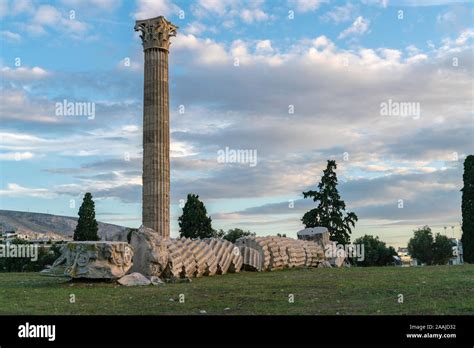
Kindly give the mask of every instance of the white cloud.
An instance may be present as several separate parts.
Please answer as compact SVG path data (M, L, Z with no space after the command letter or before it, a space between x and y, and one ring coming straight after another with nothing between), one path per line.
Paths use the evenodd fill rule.
M368 171L383 172L388 170L388 168L387 166L378 164L379 165L374 164L372 165L368 165L364 168Z
M3 40L14 43L17 43L21 41L21 36L20 34L9 31L1 31L0 34L0 36Z
M0 132L1 141L0 148L12 152L30 152L34 151L36 154L74 157L97 156L95 155L108 156L123 159L126 152L132 157L136 157L140 156L140 133L132 125L128 125L114 132L106 132L99 130L92 131L85 133L61 136L39 137L32 134L22 133Z
M30 152L9 152L5 153L0 153L0 160L8 160L12 161L13 160L18 161L28 159L30 159L34 157L34 154Z
M190 34L188 35L178 35L173 42L173 50L180 52L186 52L193 53L194 60L196 63L200 63L212 65L213 64L222 64L230 61L225 49L214 41L209 39L201 40L195 36Z
M440 14L437 17L437 22L440 24L456 22L456 17L455 13L451 11L447 11L447 12Z
M362 0L362 3L365 5L374 5L379 6L385 8L389 5L389 0Z
M17 1L13 1L11 11L12 15L16 15L24 13L29 14L30 14L34 13L35 3L31 0L15 0Z
M1 138L0 148L5 150L16 151L12 153L26 153L30 152L24 150L33 150L37 147L48 145L48 141L39 137L29 134L20 133L0 132L0 140Z
M393 160L409 156L435 159L443 156L453 148L460 153L465 150L468 142L461 133L468 119L470 80L467 75L443 65L443 58L435 58L437 52L432 52L429 64L425 63L428 56L419 49L415 55L407 56L401 51L387 48L346 50L338 48L326 37L321 36L312 40L303 40L284 53L252 51L248 49L257 43L237 40L228 48L219 43L213 42L221 54L221 64L206 64L203 59L203 40L194 38L194 44L175 52L175 58L193 72L175 82L181 86L177 99L186 101L188 107L215 103L213 107L189 114L179 125L183 129L172 137L191 145L203 152L227 146L234 148L256 148L261 156L277 157L281 163L280 169L273 168L277 174L289 170L299 172L304 161L288 164L290 154L321 153L321 157L341 156L345 149L351 153L351 165L357 153L363 154L361 162L367 162L367 153L392 156ZM390 98L399 101L417 101L421 103L422 119L417 123L412 120L380 117L380 103ZM437 129L437 116L449 114L450 130L444 126L434 133L427 130ZM242 58L240 67L235 69L229 56ZM260 170L266 172L265 186L268 181L269 167L258 167L256 171L264 177ZM464 47L463 63L469 67L468 47ZM295 114L288 119L288 104L295 105ZM203 191L212 195L212 188L206 182ZM182 57L195 56L195 61L184 61ZM255 188L250 188L243 194L256 194ZM215 183L222 177L217 174L209 183ZM219 196L223 197L225 193L219 182ZM289 184L279 191L292 190ZM200 91L190 87L200 83ZM428 138L420 137L421 128ZM239 193L227 191L228 197ZM414 139L419 139L419 145L414 146ZM227 174L222 173L223 186ZM281 64L271 64L276 58ZM403 144L413 144L405 150ZM227 111L235 109L235 116ZM208 122L212 127L203 128ZM268 129L272 130L268 137Z
M413 55L408 58L407 58L406 62L410 64L422 62L427 60L428 59L428 55L424 54L415 54L417 55Z
M269 15L262 10L260 9L243 9L240 14L242 19L245 23L250 24L254 22L264 21L270 18Z
M44 188L30 188L21 186L15 183L8 183L6 189L0 189L0 196L13 197L24 197L47 198L52 198L56 196L56 194L48 189Z
M256 52L260 54L271 53L274 51L270 40L261 40L257 42L256 47Z
M151 18L159 16L169 16L178 12L180 8L168 0L137 0L137 8L134 14L134 18L139 20L144 19Z
M20 145L25 145L30 146L34 145L34 143L42 140L42 139L36 136L31 135L27 134L15 133L0 132L0 138L2 139L2 143L1 144L3 148L5 144Z
M337 24L347 22L351 20L351 19L355 17L358 10L357 6L356 6L349 2L342 6L336 6L330 11L321 16L322 20L331 21Z
M387 59L389 61L395 62L399 62L402 56L402 52L400 50L383 48L381 49L379 49L379 51L383 57Z
M43 69L39 67L27 68L29 67L19 67L13 69L9 67L2 67L0 71L0 75L7 79L12 80L35 80L42 79L49 76L50 73Z
M327 2L326 0L288 0L288 5L292 8L293 8L298 12L302 13L314 11L318 9L321 4Z
M219 14L217 15L224 16L228 12L230 7L233 5L234 1L232 0L198 0L197 6L194 10L198 16L203 16L209 13Z
M27 23L26 25L25 23L25 28L28 33L33 36L39 36L46 35L47 33L47 32L42 25L31 23Z
M318 37L311 43L313 44L315 48L323 48L331 50L335 48L334 44L325 36L323 35Z
M184 33L195 35L198 35L204 32L207 28L204 24L196 21L189 23L183 30Z
M262 9L263 1L259 0L246 1L236 0L199 0L192 8L193 13L196 17L201 18L219 15L223 19L219 22L226 28L230 28L235 26L235 19L240 18L244 23L249 24L257 22L262 22L274 18L274 16L270 15Z
M474 36L474 29L468 28L463 30L462 30L458 37L454 39L449 37L445 37L442 41L442 45L438 49L431 41L428 46L436 53L438 57L445 56L454 53L459 54L465 50L467 46L472 48L471 40Z
M58 23L61 22L62 16L60 12L55 7L48 5L41 5L37 10L33 18L33 22L44 25L53 25Z
M355 20L350 27L349 27L339 34L338 38L341 39L348 37L346 36L357 35L362 35L367 32L369 28L370 22L369 20L365 19L361 16L360 16L355 19Z
M392 4L395 6L400 6L398 7L409 6L421 7L426 6L436 6L449 5L453 5L453 3L468 3L472 0L454 0L456 1L450 0L398 0ZM378 1L376 0L364 0L367 1Z
M61 120L55 115L52 103L45 98L32 98L27 94L26 90L8 89L4 89L0 95L0 99L2 122L12 121L13 120L19 122L35 122L51 124L57 123ZM23 75L13 74L15 79L11 81L18 82L31 83L32 79L27 74L20 79L16 79ZM2 138L1 146L5 138ZM4 73L1 77L5 78Z
M137 132L141 129L136 125L124 125L126 126L122 126L122 130L127 133L130 133Z
M405 48L409 55L412 56L420 53L422 51L419 49L414 45L410 45Z
M110 11L111 11L117 8L122 2L122 0L61 0L61 3L68 6L76 8L88 8L86 7L93 8L97 8L101 10Z
M455 40L455 44L459 46L460 45L465 45L469 39L474 38L474 29L467 29L463 31L462 31L458 38Z
M47 34L47 28L51 30L59 30L65 32L70 37L77 39L84 39L87 31L89 30L90 26L84 22L81 21L76 18L71 18L69 15L69 11L64 13L60 11L55 7L50 5L41 5L35 10L34 14L29 22L24 25L26 29L31 35L38 36Z

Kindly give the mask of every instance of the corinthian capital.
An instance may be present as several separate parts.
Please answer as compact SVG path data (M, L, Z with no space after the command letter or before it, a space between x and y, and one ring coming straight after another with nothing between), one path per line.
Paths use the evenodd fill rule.
M169 42L170 37L175 36L177 31L178 27L173 24L167 20L162 16L157 17L144 20L137 20L134 29L141 32L140 37L141 37L144 50L151 48L161 48L159 49L169 50L170 40Z

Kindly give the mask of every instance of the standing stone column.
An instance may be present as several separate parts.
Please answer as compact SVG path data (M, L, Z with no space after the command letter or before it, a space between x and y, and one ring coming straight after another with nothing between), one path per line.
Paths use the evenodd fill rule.
M142 206L142 224L156 231L163 237L170 237L170 215L169 211L170 201L170 167L169 150L170 146L169 131L169 101L168 78L168 52L170 44L169 38L176 35L177 27L160 15L159 17L136 21L135 31L140 31L144 52L144 90L143 123L143 171Z

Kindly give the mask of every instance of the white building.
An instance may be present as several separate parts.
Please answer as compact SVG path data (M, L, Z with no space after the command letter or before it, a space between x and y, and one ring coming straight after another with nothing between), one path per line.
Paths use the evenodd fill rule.
M412 259L408 252L408 248L406 247L399 247L397 251L398 256L400 259L402 266L408 266L412 265Z
M452 238L450 239L453 245L453 257L449 260L448 264L451 265L457 265L462 264L464 263L463 258L463 249L461 240L457 240L456 238Z

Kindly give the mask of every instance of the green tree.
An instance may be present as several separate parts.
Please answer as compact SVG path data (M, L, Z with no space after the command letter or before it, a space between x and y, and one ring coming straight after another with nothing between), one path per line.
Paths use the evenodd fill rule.
M464 162L464 170L463 179L464 185L462 189L462 236L461 240L463 248L463 257L466 262L474 263L474 155L468 155Z
M186 203L183 208L183 214L178 219L180 230L180 236L188 238L207 238L215 236L215 232L212 228L212 218L207 216L207 212L203 202L200 201L198 195L188 194Z
M409 240L408 247L408 251L411 257L415 258L421 262L430 265L433 261L433 237L432 232L429 226L425 226L414 231L414 236Z
M223 229L218 229L220 230L214 230L213 237L216 238L220 238L220 239L224 238L224 237L226 233Z
M433 249L433 264L444 265L448 263L449 259L453 257L453 248L452 250L453 245L451 241L447 236L437 233L432 247Z
M84 197L83 201L78 213L79 217L77 225L75 229L73 239L76 241L95 241L100 240L98 233L98 226L97 222L95 218L95 206L91 193L87 192Z
M448 263L449 259L453 257L453 253L452 248L453 244L447 236L437 233L433 239L432 230L427 226L424 227L414 231L414 235L410 240L408 244L408 251L411 256L426 264L431 265L433 264L444 265Z
M249 231L245 231L241 229L238 228L234 228L227 231L223 237L223 239L227 240L233 243L235 243L237 239L241 238L242 237L253 236L257 235L256 234Z
M338 183L335 171L337 167L335 160L328 160L327 167L323 172L323 176L318 186L318 190L303 192L304 198L312 197L314 202L319 202L318 206L304 214L302 221L306 228L311 227L316 227L320 226L328 228L331 240L335 241L341 244L346 244L350 242L350 235L352 231L351 226L354 227L358 218L356 214L351 211L344 216L346 206L344 201L341 198L336 187Z
M43 246L39 247L38 252L38 257L37 261L31 261L27 263L23 269L23 271L30 272L38 272L44 269L47 265L51 266L54 262L61 254L59 246L53 244L48 248Z
M27 266L31 261L29 258L11 257L0 257L0 271L5 272L21 272L25 270ZM15 238L10 241L10 245L27 245L28 242L21 239ZM7 243L3 247L8 249Z
M359 256L352 261L359 266L381 266L392 265L394 262L393 256L398 255L393 247L387 247L385 242L379 240L378 236L365 235L362 237L357 238L354 242L354 244L359 244L364 245L364 254L363 260L358 260Z
M37 272L42 270L48 265L52 265L54 262L61 254L60 249L57 245L53 245L49 248L42 246L38 246L38 251L37 260L33 261L31 258L9 257L0 257L0 272ZM33 247L30 243L24 240L20 239L13 239L10 245L30 245Z

